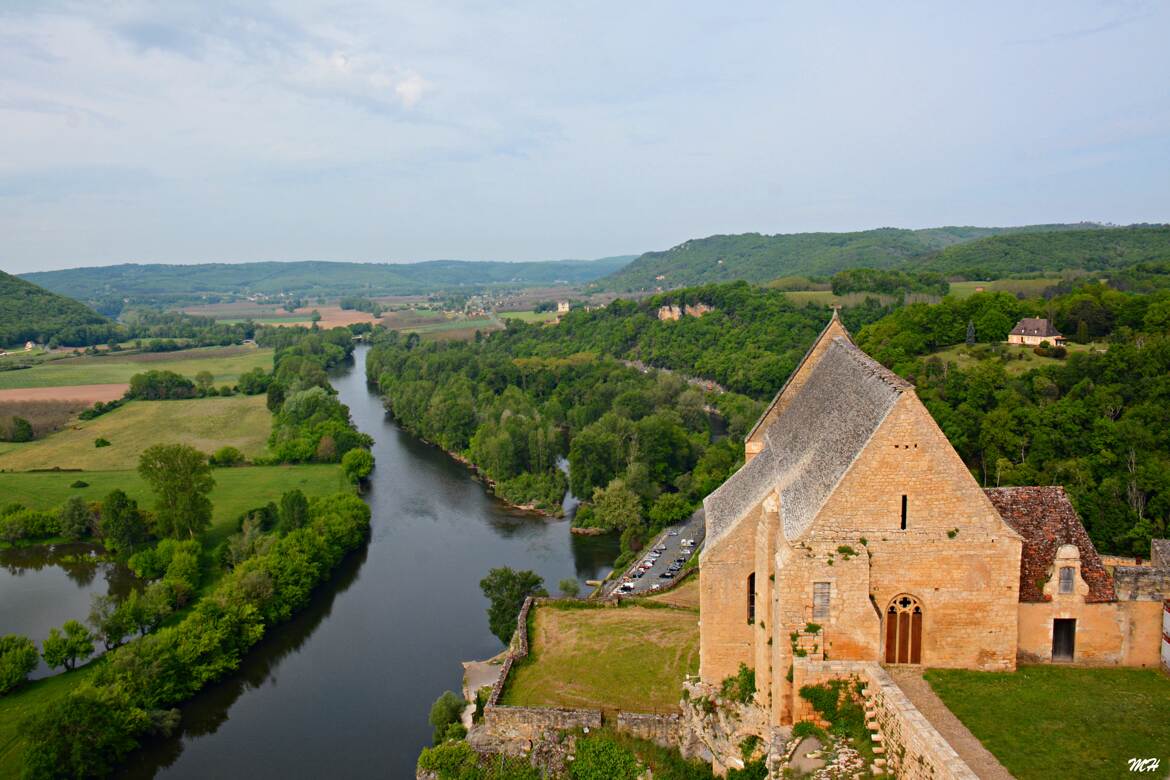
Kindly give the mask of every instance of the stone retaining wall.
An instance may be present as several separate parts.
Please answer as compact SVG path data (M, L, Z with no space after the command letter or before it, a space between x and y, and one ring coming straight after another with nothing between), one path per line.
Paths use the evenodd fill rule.
M667 715L625 712L619 712L614 725L617 730L630 734L636 737L652 741L664 747L677 748L681 740L681 717L676 714Z
M907 780L977 780L977 776L926 718L911 702L880 665L868 662L813 662L798 658L794 664L794 688L823 683L831 679L856 679L863 682L867 724L873 733L880 766L884 765L898 777ZM798 697L795 707L796 720L815 718L809 703Z

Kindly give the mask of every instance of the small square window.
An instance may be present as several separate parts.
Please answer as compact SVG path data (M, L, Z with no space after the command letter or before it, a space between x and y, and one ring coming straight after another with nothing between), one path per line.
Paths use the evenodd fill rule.
M828 619L830 616L830 598L831 588L830 583L826 582L814 582L813 605L813 619Z
M1075 567L1060 567L1059 576L1059 593L1064 594L1074 593L1074 583Z

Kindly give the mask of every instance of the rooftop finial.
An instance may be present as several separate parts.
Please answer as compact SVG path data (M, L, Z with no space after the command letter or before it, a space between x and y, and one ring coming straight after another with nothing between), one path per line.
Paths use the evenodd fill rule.
M832 314L831 320L840 320L839 314L841 307L840 303L835 303L831 304Z

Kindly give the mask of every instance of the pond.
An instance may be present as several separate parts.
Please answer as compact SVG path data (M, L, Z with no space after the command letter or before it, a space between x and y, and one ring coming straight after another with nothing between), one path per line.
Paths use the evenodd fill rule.
M68 620L74 619L84 623L89 614L93 595L114 595L122 599L128 595L136 580L132 572L123 565L96 559L102 548L90 544L71 543L0 550L0 635L13 633L28 636L39 646L52 627L59 627ZM38 679L54 673L42 661L29 678Z
M462 464L397 428L365 381L365 347L358 348L354 360L332 379L359 428L374 437L377 464L365 497L373 510L370 544L346 560L332 582L320 588L310 606L290 622L276 628L249 653L239 672L205 690L182 707L181 734L155 741L132 756L123 776L189 778L244 776L252 778L301 777L413 777L418 750L430 743L429 706L443 690L460 691L462 660L487 658L503 648L487 628L487 605L477 585L493 566L534 569L553 591L562 578L590 579L605 576L618 552L617 538L571 536L568 522L513 511L487 493Z

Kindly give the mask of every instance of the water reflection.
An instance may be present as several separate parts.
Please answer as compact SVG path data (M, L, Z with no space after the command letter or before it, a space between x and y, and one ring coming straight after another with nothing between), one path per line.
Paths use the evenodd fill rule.
M345 561L338 577L320 588L310 607L291 622L277 627L249 653L241 670L182 706L182 733L137 752L123 772L130 777L353 777L413 777L418 750L431 740L426 717L431 703L444 689L460 689L462 660L493 656L502 646L488 630L485 601L477 585L490 568L504 565L535 570L553 591L562 578L592 579L606 573L618 550L616 537L572 537L567 520L551 520L509 510L447 454L404 433L392 422L364 380L365 348L359 348L355 362L334 376L334 384L360 429L375 437L376 466L365 498L372 510L372 528L368 546Z
M97 545L82 543L60 544L0 550L0 634L16 633L27 636L39 644L53 627L58 627L70 619L86 621L94 595L111 595L123 599L139 584L132 572L123 564L101 560L102 549ZM42 661L30 677L35 680L53 673Z

